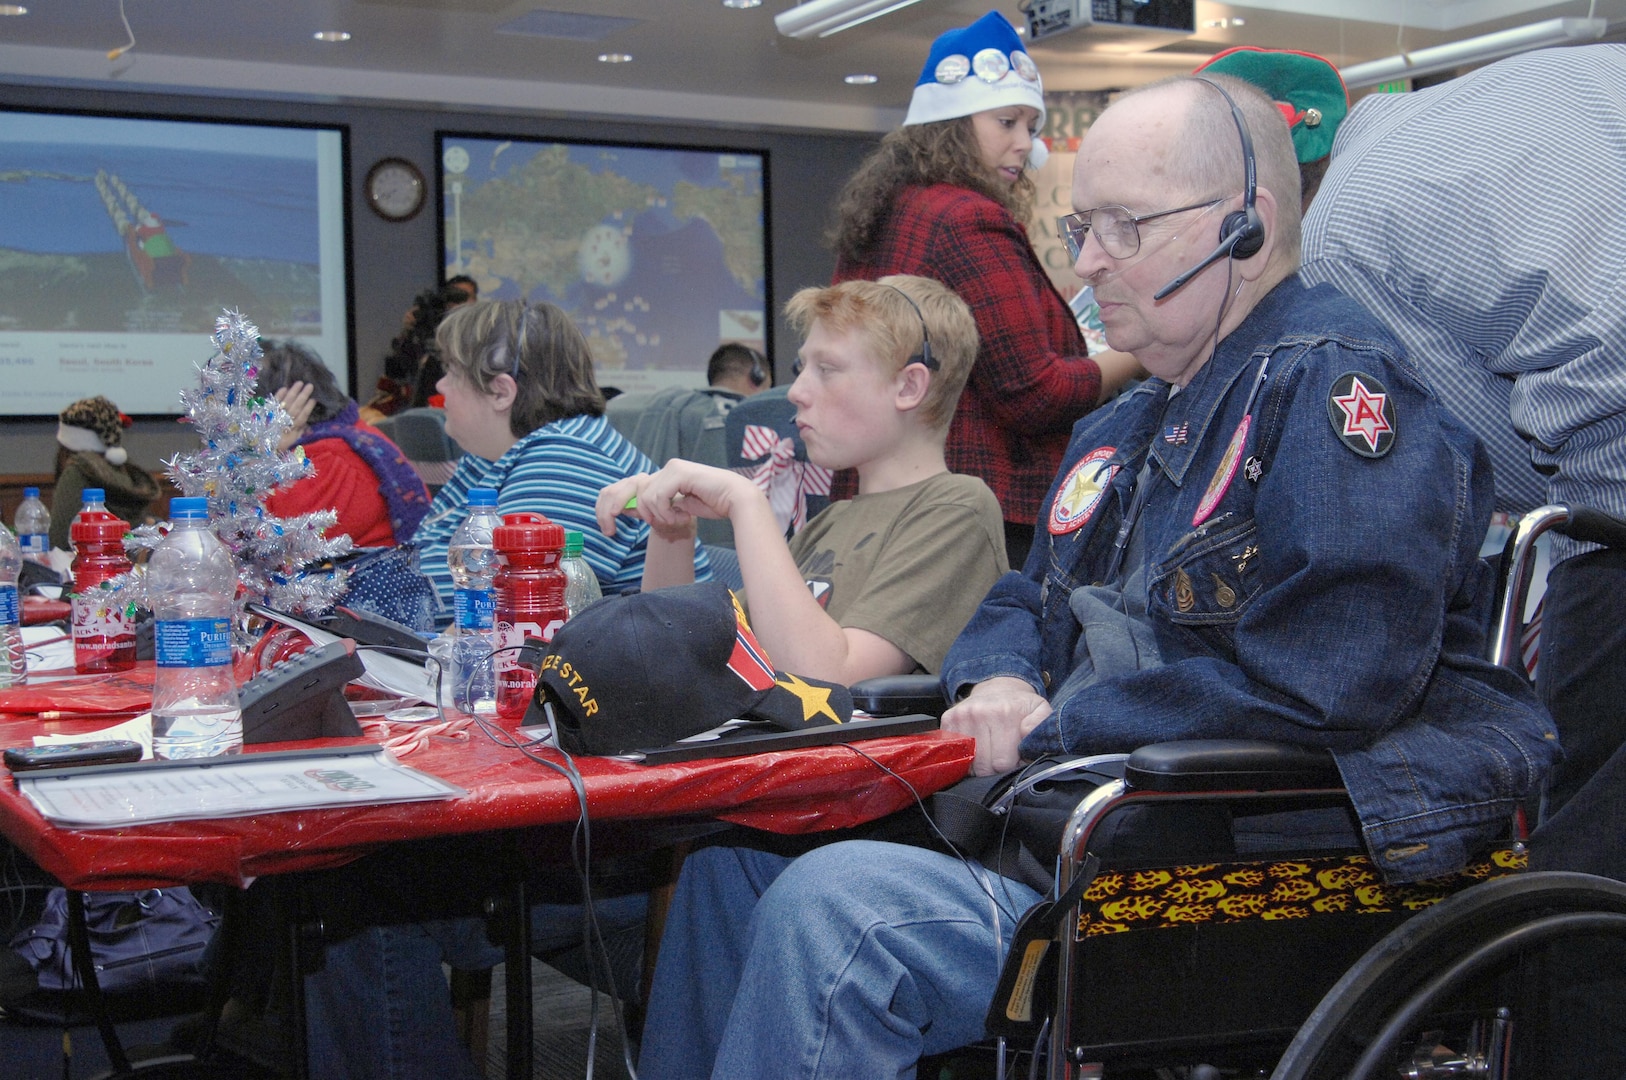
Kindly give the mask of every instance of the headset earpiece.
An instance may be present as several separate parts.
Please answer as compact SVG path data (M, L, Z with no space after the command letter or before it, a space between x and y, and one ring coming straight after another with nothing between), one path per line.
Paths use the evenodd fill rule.
M1256 209L1250 207L1229 213L1223 220L1220 232L1220 244L1230 244L1229 253L1231 258L1240 260L1252 257L1262 249L1265 239L1265 231Z
M1154 296L1154 300L1162 300L1181 288L1207 267L1223 258L1238 260L1250 258L1262 250L1266 237L1265 227L1256 207L1257 183L1257 166L1250 134L1241 112L1229 93L1218 82L1197 74L1191 79L1207 84L1220 94L1229 108L1237 129L1244 168L1243 208L1227 215L1222 221L1218 246L1205 258L1164 285Z
M916 314L922 330L922 345L920 350L906 361L906 365L918 363L926 367L928 371L936 371L940 365L932 353L927 325L920 307L908 293L894 285L879 283L899 294Z
M765 385L768 380L768 376L763 355L753 348L747 347L752 361L752 365L749 374L749 378L753 386L761 387Z

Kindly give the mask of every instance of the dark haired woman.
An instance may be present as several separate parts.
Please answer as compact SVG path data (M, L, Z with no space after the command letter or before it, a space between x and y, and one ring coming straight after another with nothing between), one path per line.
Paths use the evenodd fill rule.
M453 601L453 585L445 560L451 534L467 514L467 492L474 487L497 488L499 513L538 511L566 529L584 533L584 554L606 594L636 590L642 577L648 525L623 517L613 538L598 529L594 506L602 487L640 472L654 472L654 464L607 422L586 339L565 313L550 303L504 301L472 303L449 314L436 334L445 373L436 386L444 398L447 432L466 452L415 535L421 567L448 605ZM699 580L709 579L709 560L698 548L695 565Z
M266 341L256 385L257 392L281 400L295 420L278 449L300 447L315 466L314 474L266 498L267 509L280 518L328 509L336 510L339 519L328 535L348 534L357 547L390 547L410 537L429 509L429 495L422 480L396 445L381 433L360 421L358 407L338 386L329 368L313 351L293 341Z
M1055 475L1074 422L1108 397L1137 370L1131 356L1109 352L1090 359L1071 309L1046 276L1025 231L1036 189L1026 166L1040 166L1048 152L1035 135L1044 124L1045 109L1039 73L1010 24L995 11L970 26L943 34L934 43L902 127L887 135L849 181L838 203L838 222L831 236L838 259L836 281L908 273L938 280L961 296L973 313L982 344L947 439L949 470L980 476L1001 502L1012 566L1024 562L1039 507Z

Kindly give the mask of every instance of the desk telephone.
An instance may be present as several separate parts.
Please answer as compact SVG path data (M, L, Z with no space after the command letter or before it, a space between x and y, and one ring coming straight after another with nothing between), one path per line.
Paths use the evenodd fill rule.
M365 674L353 640L344 639L294 655L256 676L239 690L245 744L339 736L361 736L360 726L342 692L346 683Z

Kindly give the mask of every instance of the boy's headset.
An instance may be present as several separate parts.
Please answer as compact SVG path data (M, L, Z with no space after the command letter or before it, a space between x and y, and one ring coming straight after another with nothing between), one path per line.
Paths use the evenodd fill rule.
M751 359L751 366L748 376L753 386L762 387L768 382L768 376L763 355L757 350L748 346L744 346Z
M923 339L921 349L907 360L904 366L915 363L920 363L930 371L936 371L940 366L939 362L932 354L926 322L920 308L914 299L902 289L890 284L885 284L886 287L898 293L915 313L921 325Z
M1256 209L1257 180L1256 161L1250 135L1242 113L1227 91L1218 82L1203 76L1193 76L1194 81L1205 83L1214 88L1225 100L1230 109L1238 131L1245 170L1244 204L1242 209L1230 213L1222 220L1219 244L1207 257L1163 286L1154 296L1153 300L1161 300L1180 289L1202 271L1220 259L1227 257L1238 260L1250 258L1262 249L1266 237L1263 222Z

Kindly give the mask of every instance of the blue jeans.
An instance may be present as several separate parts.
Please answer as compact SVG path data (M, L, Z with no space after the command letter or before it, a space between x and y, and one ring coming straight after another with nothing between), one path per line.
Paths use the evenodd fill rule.
M793 859L734 846L703 848L687 858L669 911L644 1030L639 1073L644 1080L709 1077L795 1077L799 1078L912 1077L919 1057L963 1046L982 1038L986 1014L1017 917L1039 899L1032 889L936 852L890 843L857 840L831 844Z
M490 968L504 961L503 950L488 941L484 920L461 918L371 927L326 947L325 968L305 978L308 1052L312 1075L339 1080L476 1080L484 1076L484 1063L474 1064L455 1032L442 962L463 970ZM567 948L581 940L582 906L571 904L538 904L531 908L532 951L547 952ZM644 922L648 894L636 893L595 901L600 928L605 935Z

